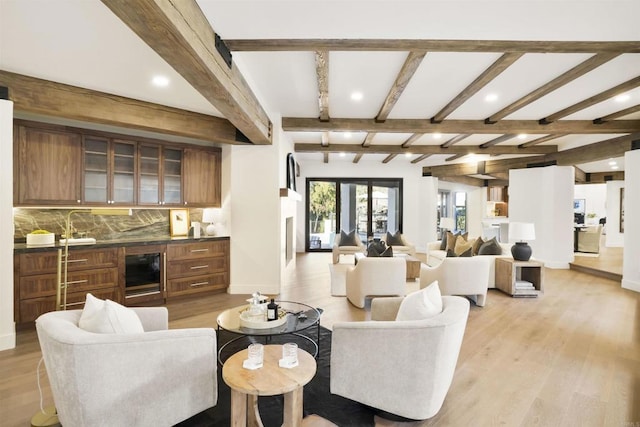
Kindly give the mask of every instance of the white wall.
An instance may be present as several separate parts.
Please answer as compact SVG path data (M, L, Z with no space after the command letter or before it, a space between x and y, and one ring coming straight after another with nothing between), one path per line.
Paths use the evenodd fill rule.
M535 224L536 240L529 243L533 250L533 257L545 263L545 266L552 268L568 268L568 264L573 261L573 235L574 231L573 222L574 174L574 167L549 166L551 167L511 170L509 176L509 222L531 222Z
M599 219L607 216L607 185L604 183L600 184L580 184L574 186L574 199L585 199L585 223L590 224L598 224ZM597 215L592 219L586 218L589 213L594 213Z
M606 228L606 234L605 245L608 247L623 247L625 242L624 239L625 235L620 232L620 189L625 187L625 181L610 181L606 183L607 193L607 208L606 213L607 217Z
M625 179L624 202L624 214L625 218L624 227L624 244L623 267L623 274L622 287L628 289L640 292L640 222L638 219L640 216L640 150L625 152Z
M0 283L0 350L15 348L16 340L13 304L14 300L13 253L13 185L9 185L13 180L13 102L5 100L0 100L0 182L4 183L0 196L0 242L4 242L0 247L0 269L3 277Z
M422 177L422 167L418 165L412 165L405 162L396 164L390 163L382 165L379 160L368 160L364 158L358 163L354 164L350 159L332 159L326 164L319 160L299 160L301 172L297 185L303 200L298 204L297 247L302 253L305 249L305 226L306 178L350 178L354 177L373 178L403 178L403 234L415 245L418 252L424 252L428 241L436 240L436 200L437 190L434 194L434 184L435 178Z

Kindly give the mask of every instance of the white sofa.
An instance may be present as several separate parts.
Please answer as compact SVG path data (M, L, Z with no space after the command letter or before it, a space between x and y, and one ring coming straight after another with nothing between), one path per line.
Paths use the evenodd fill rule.
M406 260L402 257L367 257L359 253L355 255L357 264L347 270L346 277L346 294L349 301L355 306L363 309L365 305L365 298L372 296L404 296L406 291Z
M468 296L474 301L477 306L484 307L488 289L489 263L481 256L475 256L470 258L466 257L448 257L443 260L437 265L433 267L422 264L420 272L420 289L424 288L433 282L437 280L442 295L457 295Z
M366 250L366 246L361 240L357 233L355 237L357 245L355 246L340 246L340 232L335 237L333 246L332 247L332 256L333 264L339 263L339 258L341 254L351 254L364 253Z
M499 243L502 249L502 255L477 255L471 258L477 258L485 260L489 267L489 272L487 280L488 288L495 288L495 259L500 257L505 258L512 258L511 249L512 244L506 243ZM436 241L427 243L427 265L434 267L441 263L446 257L446 251L440 249L441 241ZM461 262L467 258L461 257Z
M416 256L416 251L415 246L406 239L404 235L400 235L403 245L391 245L394 254L407 254L411 256ZM382 236L381 240L385 242L389 246L386 240L386 234Z

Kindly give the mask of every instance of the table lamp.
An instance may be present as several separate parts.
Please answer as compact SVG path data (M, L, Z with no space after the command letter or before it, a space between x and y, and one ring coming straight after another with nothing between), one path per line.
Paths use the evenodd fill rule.
M532 252L532 248L528 245L527 241L535 240L535 228L533 223L509 222L509 239L516 242L511 249L514 260L523 261L527 261L530 259Z

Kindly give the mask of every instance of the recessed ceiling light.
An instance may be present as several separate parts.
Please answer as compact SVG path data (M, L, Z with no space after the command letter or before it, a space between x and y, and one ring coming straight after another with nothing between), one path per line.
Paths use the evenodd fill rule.
M619 168L620 167L616 165L612 165L611 168L611 169L615 170Z
M517 138L518 136L518 140L519 139L523 140L527 138L527 134L518 134Z
M170 82L169 78L165 76L157 75L152 78L152 84L155 86L160 87L164 87L168 86Z
M340 157L345 157L346 155L346 153L345 152L341 152L340 155Z
M626 94L622 94L615 97L614 100L617 102L625 102L629 100L630 99L630 95L625 93Z
M490 93L485 96L485 101L488 102L494 102L498 99L498 95L494 93Z
M410 152L406 153L405 152L405 157L409 158L410 157L412 156L412 153L408 153Z
M442 134L440 133L434 133L433 136L434 139L440 139L442 136Z
M361 101L363 98L363 93L361 92L355 91L357 92L352 92L351 97L352 100L355 101Z
M615 161L610 161L609 164L611 166L613 166L617 164L617 162Z
M352 137L352 133L350 132L344 132L344 138L349 139Z
M471 153L467 155L467 162L470 163L476 163L478 160L475 154L473 153Z

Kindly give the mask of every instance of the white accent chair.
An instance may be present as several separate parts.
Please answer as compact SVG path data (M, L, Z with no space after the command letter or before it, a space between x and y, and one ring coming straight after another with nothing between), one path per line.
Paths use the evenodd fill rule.
M367 257L362 254L356 254L356 265L348 269L346 273L346 294L349 301L355 306L363 309L365 305L365 298L375 296L404 296L406 292L406 261L401 257Z
M146 332L125 334L102 334L87 332L77 326L83 310L56 311L41 315L36 321L37 332L59 419L64 427L83 426L129 426L140 425L171 426L215 405L217 401L217 377L216 336L214 328L184 329L168 330L168 313L165 307L134 308Z
M442 295L458 295L469 296L477 305L481 307L485 305L488 287L490 272L490 266L486 257L478 255L473 257L446 257L439 264L434 267L422 264L420 274L420 289L437 280L441 291ZM492 258L490 261L495 262Z
M421 320L395 321L396 314L403 298L377 298L372 301L371 321L353 322L341 322L333 324L331 362L330 389L332 393L393 414L412 419L421 420L435 416L441 408L452 382L469 313L469 302L464 298L443 295L443 311L435 316Z
M402 245L389 245L387 241L387 237L386 234L382 236L381 240L383 240L387 246L392 246L393 254L407 254L415 257L416 251L415 246L406 239L404 235L401 235Z
M593 253L599 253L599 249L600 243L603 227L601 224L596 226L589 226L583 231L578 232L578 252Z
M339 258L341 254L350 254L354 255L357 253L363 253L366 251L366 247L357 234L355 234L355 238L358 246L340 246L340 234L338 233L335 237L333 247L332 246L333 263L335 264L339 263Z

